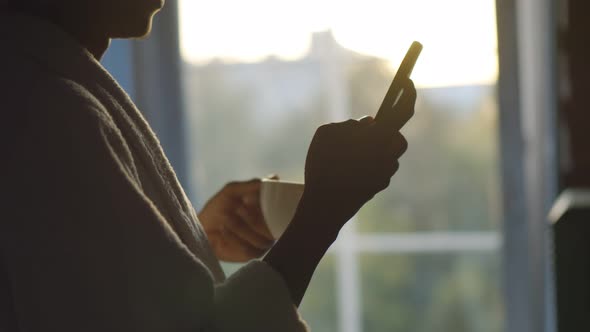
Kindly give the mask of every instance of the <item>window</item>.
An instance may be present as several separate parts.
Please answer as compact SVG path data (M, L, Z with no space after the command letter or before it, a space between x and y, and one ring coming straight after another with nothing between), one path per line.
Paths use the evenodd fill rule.
M285 180L302 181L306 150L316 128L323 123L374 114L407 47L415 38L426 46L412 76L420 91L416 114L403 131L411 144L389 189L379 195L348 224L319 267L300 310L314 331L360 332L365 331L502 331L504 327L500 253L500 201L495 90L497 70L494 0L339 1L282 1L180 0L180 38L189 140L193 158L189 160L190 190L198 207L227 181L277 173Z

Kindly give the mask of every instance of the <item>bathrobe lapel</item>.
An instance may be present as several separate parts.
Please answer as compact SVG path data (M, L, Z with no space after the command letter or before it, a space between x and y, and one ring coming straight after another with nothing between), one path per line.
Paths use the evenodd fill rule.
M13 31L15 26L23 27L14 36L13 41L26 51L26 56L34 57L36 61L41 63L58 76L74 81L89 91L106 111L122 134L131 151L137 171L137 183L158 208L186 246L210 269L216 281L224 280L225 276L209 245L206 235L201 227L193 207L180 185L174 172L163 152L158 140L148 124L129 97L112 77L94 58L89 52L68 35L52 24L22 16L13 16L2 19L2 23L13 29L0 29L0 31ZM39 35L38 31L44 31L43 35Z

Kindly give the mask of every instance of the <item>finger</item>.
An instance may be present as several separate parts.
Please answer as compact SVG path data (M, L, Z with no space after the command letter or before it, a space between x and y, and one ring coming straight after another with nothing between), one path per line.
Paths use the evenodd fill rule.
M388 188L390 184L391 178L391 177L384 180L379 184L381 185L377 187L377 192L383 191L384 190Z
M247 207L243 206L236 209L236 214L255 232L267 240L274 241L274 238L271 233L266 223L261 210L260 206L254 207Z
M237 215L233 218L228 218L226 228L231 231L242 239L247 242L251 245L257 248L262 249L266 249L270 247L274 242L273 240L265 237L259 234L250 227L248 223Z
M417 98L417 91L414 83L413 80L409 79L406 82L405 90L407 94L407 97L412 100L412 104L415 104L415 102Z
M378 113L378 118L381 118L380 114L388 113L399 101L406 88L411 88L408 83L408 81L412 81L408 77L398 77L397 74L388 90L380 107Z
M338 127L345 128L354 128L358 126L360 121L352 119L348 119L348 120L338 123L335 124L337 125L332 127L336 128Z
M373 123L374 123L374 118L370 116L366 115L358 119L359 123L363 124L364 125L369 125Z
M390 185L390 181L391 177L387 177L377 183L374 190L375 192L375 194L380 192L384 190Z
M389 132L401 129L414 114L414 108L416 97L416 91L413 83L410 79L406 79L399 82L401 83L402 89L401 95L398 101L392 107L392 109L384 110L383 116L380 120L380 127L382 127L384 131Z
M404 85L403 92L399 100L393 108L393 113L395 114L396 122L399 126L398 130L402 128L413 115L417 94L413 83L410 79L404 80Z
M389 178L395 174L399 168L399 164L398 157L391 153L383 156L376 162L376 166L372 169L377 182L384 178Z
M245 206L250 208L250 207L254 208L260 206L260 194L258 193L251 193L253 194L248 194L242 197L242 202Z
M223 233L224 243L227 247L231 243L237 246L241 252L238 257L234 257L233 261L238 261L243 262L255 258L261 257L268 249L268 248L261 249L251 245L251 244L243 239L232 231L226 229Z
M404 136L399 132L398 132L394 134L394 136L392 144L392 153L395 158L398 159L406 152L408 147L408 143Z
M373 195L385 189L389 186L392 176L395 175L397 162L382 164L380 169L375 171L375 173L367 183L368 189Z
M389 185L389 180L399 169L399 161L395 160L389 164L388 171L388 178L387 185Z
M225 185L224 190L229 194L233 196L242 196L246 195L259 193L260 188L261 184L261 180L257 178L247 181L237 181L231 182Z

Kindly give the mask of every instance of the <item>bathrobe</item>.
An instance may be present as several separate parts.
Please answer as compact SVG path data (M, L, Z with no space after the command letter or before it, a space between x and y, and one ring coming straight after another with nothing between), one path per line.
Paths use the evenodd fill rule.
M0 227L0 332L161 331L306 331L305 326L291 300L287 287L280 275L263 261L251 261L227 279L214 255L192 205L187 198L149 125L127 95L91 54L71 37L52 24L36 18L6 13L0 15L0 148L2 153Z

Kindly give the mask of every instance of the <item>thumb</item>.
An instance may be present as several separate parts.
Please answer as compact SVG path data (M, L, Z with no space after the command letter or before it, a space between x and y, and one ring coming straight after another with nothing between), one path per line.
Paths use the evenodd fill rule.
M367 125L371 124L375 121L373 117L371 116L366 115L358 119L359 122L364 125Z

